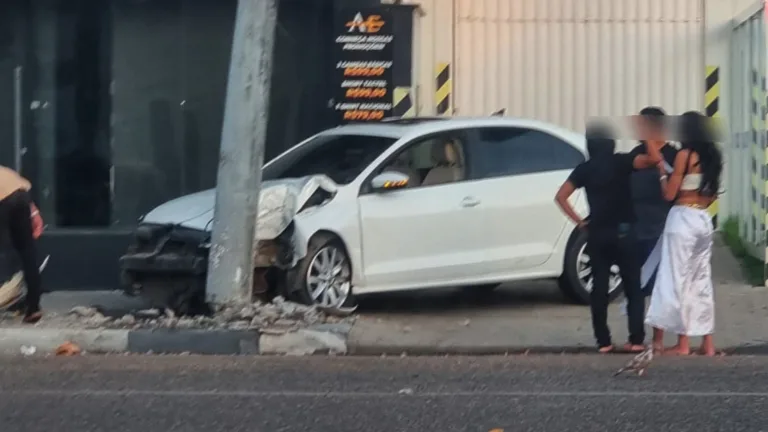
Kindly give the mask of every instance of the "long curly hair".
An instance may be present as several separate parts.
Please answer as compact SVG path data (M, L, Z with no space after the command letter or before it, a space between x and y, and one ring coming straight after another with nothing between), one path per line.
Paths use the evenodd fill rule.
M708 118L698 111L690 111L681 115L679 126L681 148L698 154L702 178L699 189L700 194L706 196L716 196L720 189L723 164L722 155L714 141Z

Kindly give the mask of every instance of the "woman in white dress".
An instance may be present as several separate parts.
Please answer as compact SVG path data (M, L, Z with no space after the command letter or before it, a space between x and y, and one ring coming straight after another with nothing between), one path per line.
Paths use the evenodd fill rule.
M662 238L662 256L645 323L653 327L653 348L674 355L690 355L690 337L703 337L700 353L711 356L715 354L713 339L715 319L713 287L710 262L713 239L713 228L711 218L706 210L717 197L722 169L722 155L708 133L707 118L697 112L687 112L680 117L681 139L682 148L676 157L672 174L667 178L666 170L660 166L661 187L665 199L675 202L667 218ZM678 336L677 346L664 350L663 345L664 331L675 332Z

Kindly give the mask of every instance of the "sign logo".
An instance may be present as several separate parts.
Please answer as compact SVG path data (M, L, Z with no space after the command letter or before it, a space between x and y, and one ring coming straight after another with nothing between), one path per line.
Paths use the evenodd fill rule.
M350 33L356 30L361 33L378 33L386 22L381 19L381 15L371 15L364 19L362 14L358 12L353 19L344 25L348 28L348 32Z

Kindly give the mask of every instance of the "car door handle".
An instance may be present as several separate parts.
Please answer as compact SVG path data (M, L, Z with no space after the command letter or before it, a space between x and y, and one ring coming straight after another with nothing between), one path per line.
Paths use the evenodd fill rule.
M473 197L465 197L461 202L461 206L466 208L470 207L474 207L480 204L480 202L477 198Z

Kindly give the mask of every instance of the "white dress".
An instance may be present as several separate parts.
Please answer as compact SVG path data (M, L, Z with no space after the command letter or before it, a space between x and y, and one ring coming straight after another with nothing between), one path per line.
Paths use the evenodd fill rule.
M651 326L681 335L694 336L713 334L715 323L714 298L711 270L711 252L713 241L713 228L711 218L707 210L677 205L671 209L667 218L662 239L662 248L661 259L645 322Z

